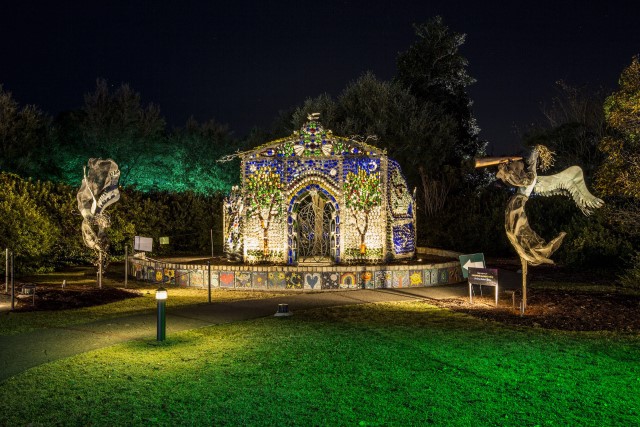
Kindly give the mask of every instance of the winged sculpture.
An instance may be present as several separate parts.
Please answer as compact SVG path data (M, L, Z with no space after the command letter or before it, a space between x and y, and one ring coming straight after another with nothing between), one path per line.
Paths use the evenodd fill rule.
M532 151L525 164L521 157L507 157L476 159L476 167L498 165L497 178L510 185L517 187L516 193L509 199L505 212L505 228L508 239L520 257L522 265L523 285L523 298L522 311L526 305L526 278L528 265L554 264L550 257L561 245L566 233L562 232L547 242L530 227L525 210L526 203L532 193L542 196L562 195L571 197L584 214L588 216L596 209L602 207L604 202L590 193L585 183L583 172L579 166L572 166L556 174L547 176L538 175L538 168L543 171L547 170L553 163L553 152L543 145L537 145Z
M572 166L554 175L538 175L538 168L545 172L553 163L553 154L546 146L538 145L532 151L526 166L521 158L515 157L492 159L483 159L485 164L480 165L498 164L498 171L496 177L506 183L517 187L517 193L509 200L505 213L505 227L508 238L520 257L532 265L553 264L550 256L559 248L566 233L562 232L553 239L547 242L531 229L525 211L525 205L532 193L542 196L562 195L571 197L584 214L588 216L596 209L602 206L604 202L590 193L586 186L582 169L578 166Z

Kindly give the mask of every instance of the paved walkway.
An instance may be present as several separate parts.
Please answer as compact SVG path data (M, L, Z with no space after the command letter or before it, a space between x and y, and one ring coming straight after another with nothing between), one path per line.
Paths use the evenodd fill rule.
M156 337L156 313L151 313L98 321L85 324L47 328L12 336L0 336L0 382L34 366L130 340L148 340ZM467 293L467 284L422 288L364 290L286 295L265 299L192 305L173 308L167 302L167 335L176 332L211 325L254 319L273 315L280 303L289 304L290 311L294 312L315 308L381 302L420 300L426 298L440 299L463 296Z

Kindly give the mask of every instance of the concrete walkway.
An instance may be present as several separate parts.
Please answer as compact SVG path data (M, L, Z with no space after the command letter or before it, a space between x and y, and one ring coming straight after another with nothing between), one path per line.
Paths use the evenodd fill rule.
M52 327L12 336L0 336L0 381L36 366L56 360L130 340L147 340L154 339L156 334L156 313L151 313L104 320L65 327ZM316 308L380 302L422 300L426 298L442 299L467 295L467 284L463 284L421 288L364 290L286 295L266 299L229 302L220 302L171 308L169 300L167 304L167 335L180 331L211 325L254 319L274 315L280 303L289 304L289 309L293 312Z

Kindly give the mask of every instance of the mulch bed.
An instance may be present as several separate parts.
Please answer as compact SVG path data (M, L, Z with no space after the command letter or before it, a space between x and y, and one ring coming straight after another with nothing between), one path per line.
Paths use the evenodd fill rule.
M458 312L462 312L478 318L500 322L504 324L570 331L609 331L633 333L640 333L640 296L632 296L613 293L566 291L547 289L530 289L528 293L528 300L525 314L521 316L518 307L520 298L516 298L516 308L514 309L510 300L501 299L498 308L494 306L493 297L475 298L475 304L470 304L468 298L441 300L429 300L432 304Z
M126 299L140 296L134 292L116 288L106 287L100 289L96 288L70 287L63 290L58 287L54 288L41 285L38 285L36 290L35 299L35 304L33 304L33 297L29 295L21 295L16 298L16 311L27 311L60 310L94 306L123 300ZM16 289L21 289L21 286L16 286Z

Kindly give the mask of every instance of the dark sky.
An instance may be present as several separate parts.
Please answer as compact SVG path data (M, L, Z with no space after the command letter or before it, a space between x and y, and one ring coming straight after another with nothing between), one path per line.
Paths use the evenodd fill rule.
M482 137L490 141L494 155L517 151L520 139L514 129L541 120L540 103L549 100L557 80L562 79L573 85L590 84L615 89L620 72L640 50L640 1L617 2L607 1L502 2L460 1L219 1L41 1L5 1L0 10L0 83L22 104L35 104L52 115L82 106L83 94L94 90L96 77L104 77L115 86L125 81L142 94L143 101L157 103L170 125L181 126L191 114L202 121L212 118L228 125L241 137L254 125L268 126L279 111L301 103L305 98L326 92L337 96L347 84L369 69L381 79L389 79L394 75L396 53L407 49L414 39L412 24L440 14L451 29L468 35L462 51L469 61L471 75L478 81L469 89Z

